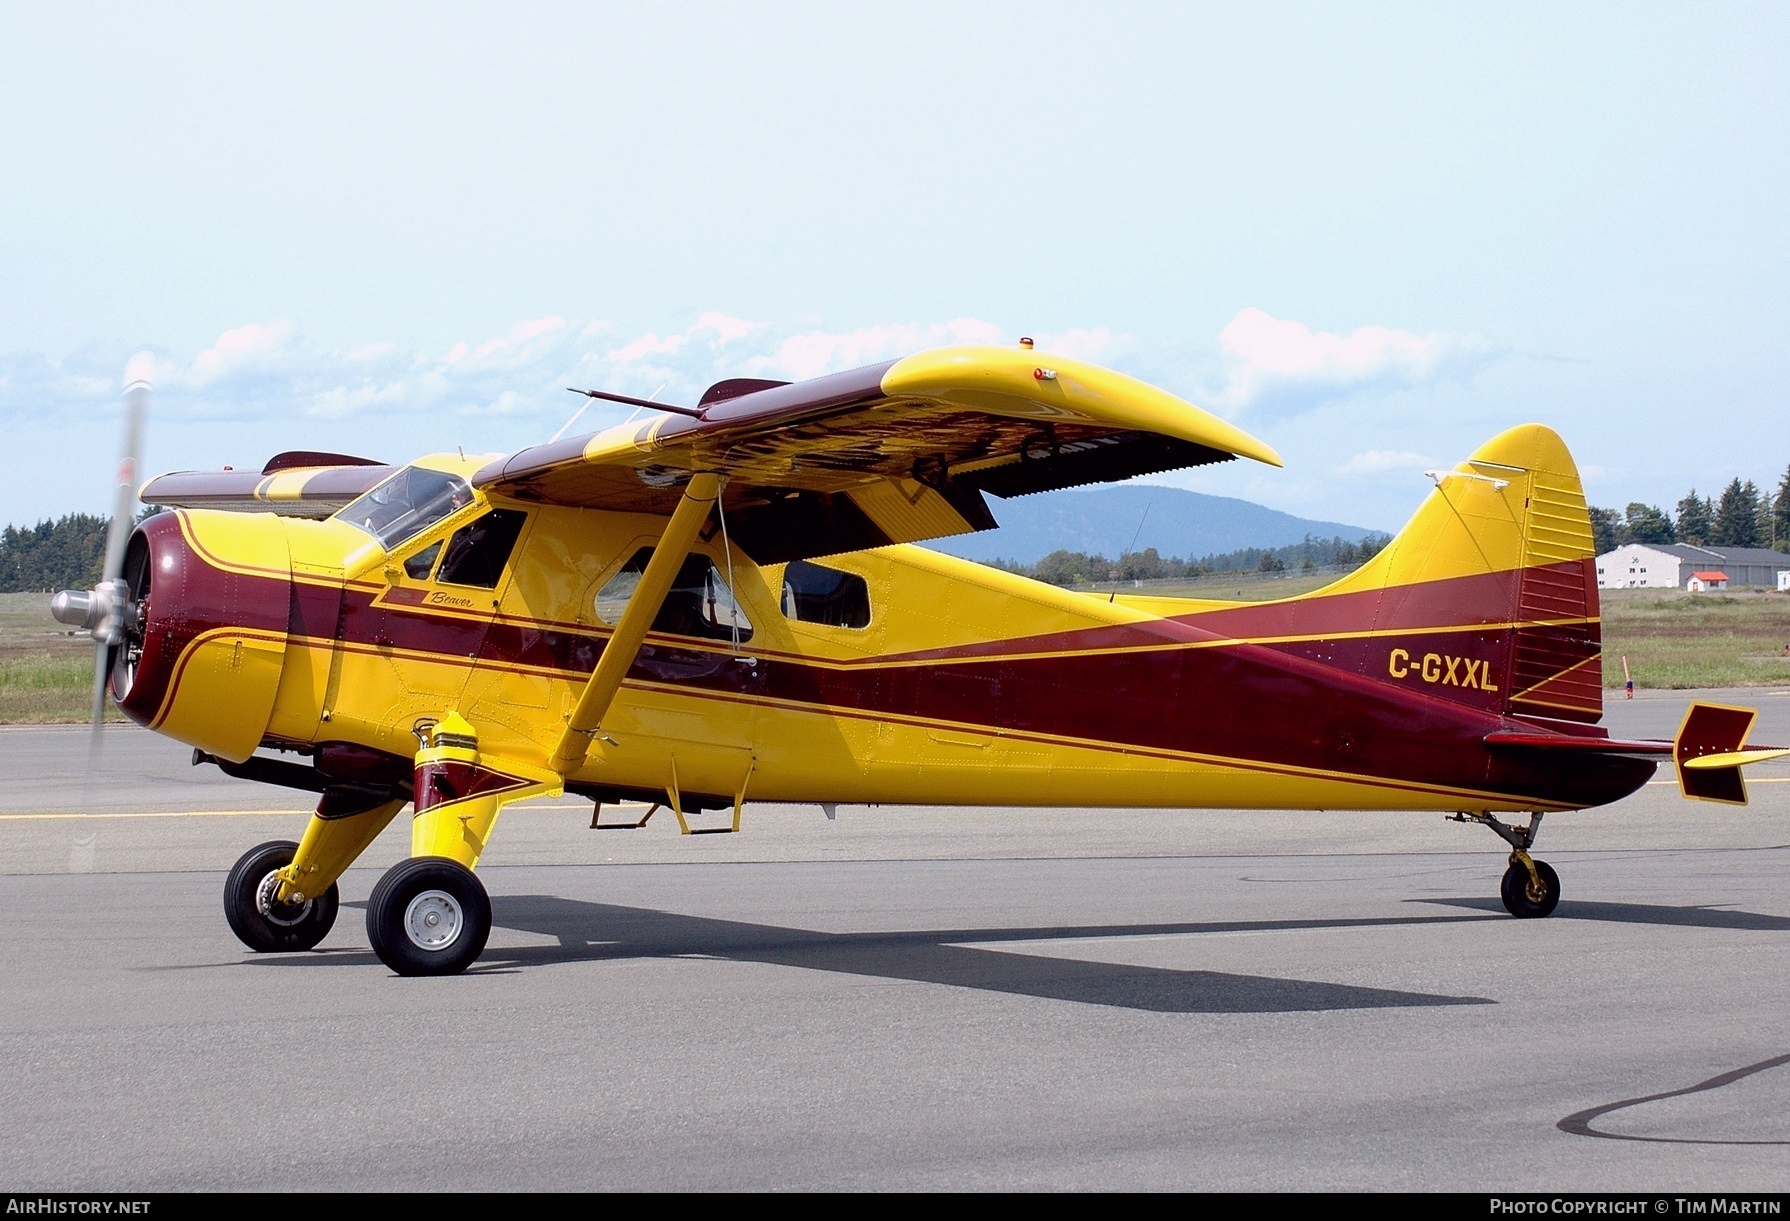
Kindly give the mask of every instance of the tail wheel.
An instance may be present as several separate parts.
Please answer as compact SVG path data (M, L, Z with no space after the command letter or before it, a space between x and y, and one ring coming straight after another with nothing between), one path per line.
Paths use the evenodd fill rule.
M491 928L491 905L485 888L471 870L445 857L417 857L398 863L381 878L367 901L367 935L376 954L395 973L406 976L458 974L482 954Z
M226 879L224 894L225 915L230 928L246 947L257 952L294 952L312 949L329 933L339 912L338 888L332 884L326 892L297 904L283 904L274 900L280 884L276 873L292 862L298 846L290 841L271 841L251 849L240 858Z
M1501 898L1510 915L1520 918L1544 918L1555 910L1562 892L1557 872L1544 861L1534 860L1535 880L1522 864L1513 862L1507 870L1501 882Z

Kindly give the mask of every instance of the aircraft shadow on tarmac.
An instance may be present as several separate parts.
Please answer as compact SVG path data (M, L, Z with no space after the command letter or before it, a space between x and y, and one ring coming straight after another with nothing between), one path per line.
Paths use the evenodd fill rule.
M1707 906L1673 906L1611 902L1561 901L1549 920L1575 920L1748 931L1790 931L1790 918L1760 913ZM1499 900L1477 897L1412 899L1407 902L1443 905L1504 914Z
M1421 993L1325 982L1200 970L1181 970L1001 951L972 943L1115 939L1180 934L1371 927L1476 922L1480 916L1184 923L832 933L537 895L492 897L495 925L556 938L558 945L487 949L474 974L569 962L694 956L777 965L1163 1013L1265 1013L1492 1004L1491 998ZM339 952L256 960L272 964L343 965L373 960L369 953Z

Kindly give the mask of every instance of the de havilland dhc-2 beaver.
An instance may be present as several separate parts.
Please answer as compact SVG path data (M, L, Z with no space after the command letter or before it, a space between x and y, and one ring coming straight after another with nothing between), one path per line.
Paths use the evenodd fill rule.
M333 453L282 452L258 471L183 472L152 478L137 495L164 510L131 527L132 439L100 585L55 595L53 613L96 638L96 721L107 692L130 720L185 743L229 775L318 794L302 838L252 847L228 876L224 905L231 929L256 952L311 950L337 917L337 879L407 805L413 854L382 876L366 905L367 934L380 959L399 975L454 974L480 957L492 922L488 893L473 871L506 804L548 794L652 803L684 816L766 802L1438 811L1491 828L1512 848L1501 899L1515 917L1548 916L1561 894L1556 871L1529 854L1544 814L1618 801L1671 760L1686 797L1745 803L1741 766L1790 751L1747 745L1752 710L1694 704L1674 741L1612 739L1601 721L1600 625L1591 528L1575 464L1556 433L1535 423L1506 430L1446 472L1402 532L1370 561L1316 592L1257 604L1068 591L910 544L997 526L987 501L1243 458L1280 465L1269 445L1169 393L1107 369L1018 347L950 347L794 384L738 378L711 385L694 408L639 402L651 416L500 457L437 453L397 467ZM141 381L126 393L134 439L148 391Z

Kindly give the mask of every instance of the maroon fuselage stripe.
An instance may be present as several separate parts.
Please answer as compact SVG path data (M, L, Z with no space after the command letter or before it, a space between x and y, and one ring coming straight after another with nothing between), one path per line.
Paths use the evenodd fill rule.
M1057 635L1060 648L1040 656L1012 656L1045 638L998 642L1006 657L973 646L923 665L833 667L761 652L756 667L739 666L725 651L648 643L629 678L725 696L1010 730L1027 734L1337 773L1445 789L1470 788L1572 806L1600 805L1634 791L1654 773L1649 761L1595 756L1564 759L1485 748L1486 733L1526 725L1498 713L1511 630L1471 625L1437 632L1448 590L1412 586L1415 591L1344 627L1337 609L1239 608L1222 612L1227 628L1295 632L1425 627L1406 651L1455 658L1455 682L1398 684L1386 670L1395 639L1374 638L1168 648L1225 641L1205 617ZM124 707L145 724L165 700L180 651L202 632L224 626L258 627L340 645L432 654L454 664L545 669L573 681L594 669L607 634L558 625L452 616L379 605L373 591L222 571L194 553L168 515L147 522L156 570L144 659ZM1483 681L1501 690L1461 686L1467 660L1484 661Z

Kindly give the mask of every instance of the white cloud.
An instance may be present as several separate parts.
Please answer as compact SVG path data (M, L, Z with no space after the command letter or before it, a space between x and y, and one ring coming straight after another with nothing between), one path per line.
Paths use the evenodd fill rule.
M196 355L162 352L154 355L152 418L165 427L190 422L238 423L297 448L319 434L350 439L365 449L396 455L456 442L462 429L480 445L533 443L553 434L577 405L564 387L592 387L692 406L709 384L729 377L754 376L799 380L949 344L1014 342L999 324L968 317L937 323L890 323L837 332L746 320L718 311L704 311L682 330L642 333L625 342L613 323L547 315L517 322L497 334L429 352L377 338L328 351L309 345L288 320L247 323L225 331ZM129 350L90 346L59 360L28 353L0 354L0 422L32 423L71 413L86 417L116 409ZM1133 343L1131 337L1100 326L1037 336L1039 351L1104 362ZM624 419L630 408L591 403L576 428L594 430ZM422 425L424 415L453 422L442 431Z
M199 353L192 363L189 375L194 382L203 385L225 376L266 365L285 348L293 333L291 321L281 319L267 324L251 323L223 332L213 346Z
M555 315L517 323L505 334L486 341L472 350L477 357L501 361L530 357L543 346L533 341L556 335L567 327L565 320Z
M1219 344L1229 365L1228 380L1217 400L1227 408L1290 413L1369 387L1405 388L1464 374L1493 355L1487 345L1476 337L1431 332L1425 336L1378 326L1361 327L1346 336L1316 331L1297 321L1276 318L1256 307L1242 309L1219 334Z
M156 372L156 360L153 353L143 351L135 354L127 363L123 381L127 388L139 382L152 385Z
M945 344L998 344L1004 342L1004 332L998 325L971 318L960 318L944 324L890 324L866 327L843 333L812 331L785 338L773 352L750 359L745 366L750 373L791 380L802 380L902 356Z
M1345 463L1332 469L1339 474L1372 474L1400 470L1424 470L1447 465L1435 459L1412 451L1370 450L1355 454Z
M701 314L691 333L707 330L716 334L715 347L747 336L761 325L712 311Z
M687 341L687 334L670 335L662 339L654 333L648 333L623 346L609 351L605 355L610 362L621 364L633 363L651 355L674 355L679 352Z
M738 319L716 311L708 311L700 315L695 323L685 331L661 337L650 332L606 353L610 361L620 364L636 363L650 356L675 356L704 334L712 336L707 345L711 351L760 329L760 324Z
M1058 333L1044 333L1035 337L1037 348L1044 353L1095 363L1103 363L1133 346L1135 341L1131 335L1113 333L1108 327L1100 326L1090 329L1073 329Z

